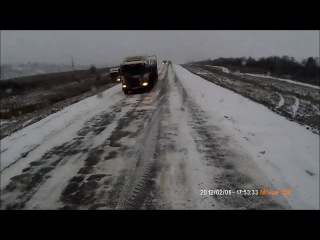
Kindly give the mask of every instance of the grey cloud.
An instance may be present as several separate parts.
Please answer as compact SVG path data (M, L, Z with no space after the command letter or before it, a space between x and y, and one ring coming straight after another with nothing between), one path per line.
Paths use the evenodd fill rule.
M216 31L212 30L204 31L183 31L179 30L175 31L171 30L161 31L125 31L121 30L115 31L43 31L1 31L1 63L19 62L17 63L32 62L62 63L69 64L72 55L77 64L115 65L122 61L125 56L137 54L156 54L159 60L169 59L176 63L222 57L247 57L251 56L256 58L274 55L288 55L294 57L299 61L303 58L319 56L319 31L292 31L286 30L280 31L243 31L239 30L235 31Z

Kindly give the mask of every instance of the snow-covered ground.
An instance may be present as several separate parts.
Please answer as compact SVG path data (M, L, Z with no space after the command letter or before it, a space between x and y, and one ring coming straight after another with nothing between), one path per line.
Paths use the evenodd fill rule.
M48 144L53 147L58 144L68 141L73 134L82 127L84 122L102 109L104 109L111 104L110 99L116 100L117 101L124 97L119 90L118 84L102 93L100 98L96 95L88 98L63 109L63 110L53 114L39 121L24 128L1 140L1 171L16 161L21 158L21 154L27 152L35 147L43 147ZM58 134L59 132L64 134L59 134L59 139L53 138L57 140L53 142L51 136ZM50 142L46 140L50 138Z
M219 70L216 72L214 67L203 66L199 65L184 65L184 67L193 73L207 80L208 81L230 90L267 107L276 113L287 118L291 121L294 121L304 126L311 131L315 133L319 133L319 114L320 108L319 104L320 96L320 90L283 81L280 81L272 79L267 79L257 77L249 76L244 77L236 74L226 73Z
M218 66L206 65L206 66L220 69L224 72L226 73L230 73L229 69L227 68Z
M320 89L320 86L317 86L305 83L300 82L287 79L273 77L271 76L259 74L240 73L236 73L239 75L255 76L256 77L269 78L277 80L286 82L294 84L308 87L316 89Z
M217 121L234 137L245 147L259 166L267 175L270 180L278 190L289 189L293 191L292 195L285 197L291 206L296 209L319 209L319 135L313 133L298 124L273 113L267 108L231 91L211 83L191 73L180 66L174 66L175 71L182 84L190 95L194 97L199 105Z
M280 100L277 106L275 107L278 108L279 108L283 106L285 101L282 95L280 94L278 94L280 98Z
M243 73L237 72L238 73L233 73L228 70L228 68L217 66L207 65L205 66L211 67L218 68L222 70L223 72L228 73L239 75L250 76L265 78L273 79L290 83L294 84L308 87L316 89L320 89L320 86L317 86L310 84L299 82L287 79L280 78L274 77L268 75L258 74Z
M0 127L4 126L11 122L10 120L1 119L0 123Z
M119 85L63 109L1 140L1 209L7 209L165 209L226 209L319 209L319 137L299 125L273 113L267 108L250 100L198 77L180 66L174 65L164 67L159 74L159 81L152 91L147 93L124 95ZM289 196L222 196L201 195L201 190L219 189L224 190L255 190L259 187L270 187L265 190L292 190L293 194Z

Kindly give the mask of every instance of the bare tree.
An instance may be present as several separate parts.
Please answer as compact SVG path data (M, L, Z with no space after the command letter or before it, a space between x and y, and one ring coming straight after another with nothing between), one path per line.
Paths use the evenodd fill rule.
M97 71L96 66L92 64L90 68L90 72L93 74L95 74Z

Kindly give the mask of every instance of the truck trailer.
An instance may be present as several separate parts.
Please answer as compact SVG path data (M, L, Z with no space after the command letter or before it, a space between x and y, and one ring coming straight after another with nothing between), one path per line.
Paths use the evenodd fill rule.
M130 56L125 58L123 62L120 66L120 73L121 77L122 89L125 94L128 94L128 92L140 89L144 89L149 91L153 88L156 83L158 79L157 59L155 55L150 56L146 56Z

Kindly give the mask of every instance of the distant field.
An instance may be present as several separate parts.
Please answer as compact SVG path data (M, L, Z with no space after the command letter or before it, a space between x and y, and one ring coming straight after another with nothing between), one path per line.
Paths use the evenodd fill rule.
M320 100L320 90L313 86L305 86L292 82L281 81L273 78L269 78L249 75L240 75L229 73L224 69L215 68L215 67L186 64L183 67L209 81L221 86L229 89L254 101L264 105L274 112L285 117L290 120L305 125L314 132L319 133L320 127L319 121L320 117L320 108L319 104Z
M10 96L16 95L20 95L35 89L50 89L56 86L70 83L75 82L80 82L84 79L96 78L100 75L109 72L108 68L104 68L102 69L97 69L97 73L93 73L89 70L80 70L64 72L44 74L28 76L11 79L6 79L8 80L1 81L1 98L4 98Z
M93 70L79 70L71 72L65 72L37 75L18 78L9 80L1 81L1 123L0 127L1 131L1 138L2 138L52 113L60 110L64 107L68 105L100 92L116 84L111 82L108 74L109 70L107 68Z

